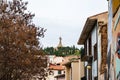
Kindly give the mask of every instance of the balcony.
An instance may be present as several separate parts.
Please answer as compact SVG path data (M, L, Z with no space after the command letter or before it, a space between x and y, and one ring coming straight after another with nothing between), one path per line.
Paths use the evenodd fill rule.
M93 57L92 55L87 55L87 51L84 49L82 49L81 52L81 61L85 61L90 62L92 61Z
M87 51L85 49L81 49L81 61L87 61L88 60Z

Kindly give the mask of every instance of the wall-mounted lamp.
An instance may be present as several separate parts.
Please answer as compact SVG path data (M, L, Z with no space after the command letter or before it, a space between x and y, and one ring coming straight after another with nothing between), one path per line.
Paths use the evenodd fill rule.
M93 56L91 54L88 58L87 70L88 69L92 69L92 62Z
M91 63L88 63L87 68L87 69L91 69L92 67Z

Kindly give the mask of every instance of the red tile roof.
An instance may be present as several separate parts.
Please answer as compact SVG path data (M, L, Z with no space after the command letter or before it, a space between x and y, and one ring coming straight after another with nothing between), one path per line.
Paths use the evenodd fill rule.
M59 78L64 77L65 79L65 74L58 74L60 75L56 75L55 78Z
M60 65L50 65L49 68L51 70L64 70L64 66Z

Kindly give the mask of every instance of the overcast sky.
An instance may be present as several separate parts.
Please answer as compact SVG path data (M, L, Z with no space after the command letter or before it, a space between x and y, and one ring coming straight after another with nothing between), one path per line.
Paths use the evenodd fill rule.
M62 38L62 42L63 46L70 46L74 45L79 48L82 46L77 45L77 43L84 25L87 18L88 17L99 13L104 12L108 10L108 4L107 0L28 0L28 10L33 13L35 13L34 23L39 26L44 28L47 29L46 34L45 32L45 37L42 39L41 40L43 46L46 47L52 47L50 46L56 47L58 44L60 35Z

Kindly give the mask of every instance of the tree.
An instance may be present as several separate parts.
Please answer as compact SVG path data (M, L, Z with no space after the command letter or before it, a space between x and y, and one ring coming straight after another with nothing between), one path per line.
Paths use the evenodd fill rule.
M44 52L49 55L63 56L72 55L80 55L80 51L82 50L80 50L74 46L70 47L68 46L66 47L59 47L56 49L55 49L52 47L48 47L44 49Z
M2 71L2 75L0 75L0 80L27 80L36 75L39 75L40 78L44 78L46 74L45 73L45 69L47 62L46 58L40 44L39 43L39 39L43 37L44 37L45 28L37 27L36 26L32 21L34 14L27 12L27 8L26 6L28 3L21 0L14 0L7 3L6 3L3 1L0 5L0 63Z
M48 47L44 49L44 51L45 53L50 55L54 55L54 53L55 49L52 47Z

